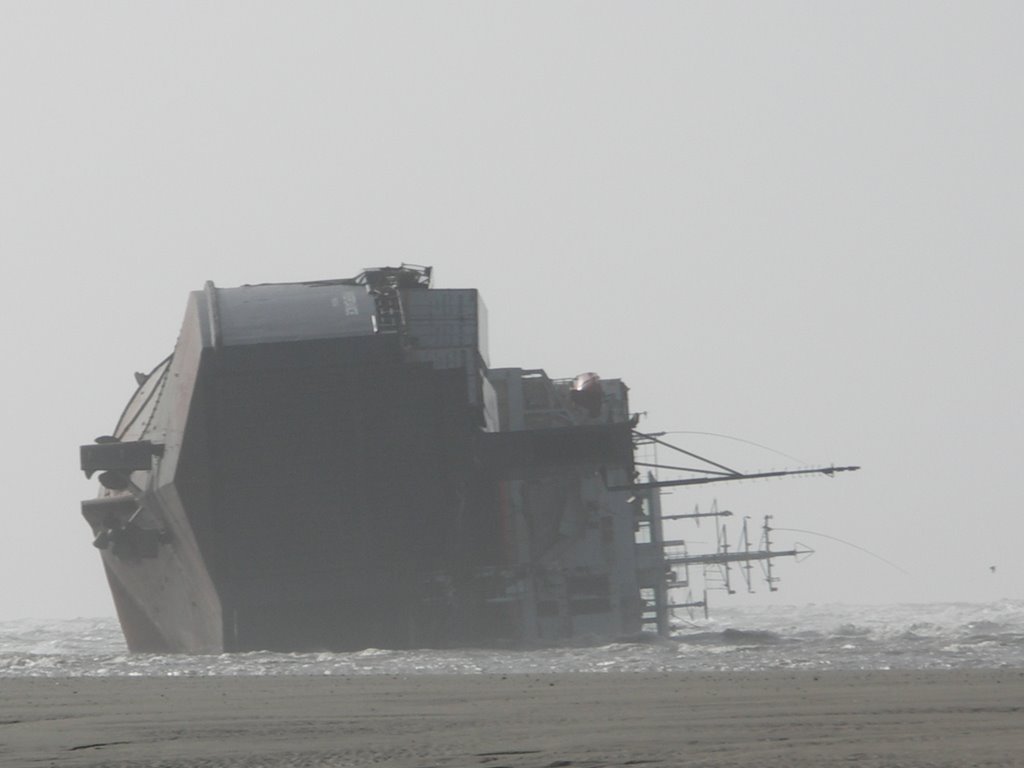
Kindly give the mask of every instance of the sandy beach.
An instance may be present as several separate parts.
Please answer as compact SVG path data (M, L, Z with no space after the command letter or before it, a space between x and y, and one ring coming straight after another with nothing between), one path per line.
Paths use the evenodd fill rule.
M0 681L0 764L7 766L320 766L508 766L538 768L640 765L735 766L1024 766L1024 669L983 671L654 674L487 675L437 676L4 679Z

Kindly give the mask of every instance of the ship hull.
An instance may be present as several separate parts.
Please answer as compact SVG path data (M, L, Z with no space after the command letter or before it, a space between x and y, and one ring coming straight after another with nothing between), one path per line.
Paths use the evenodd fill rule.
M622 492L607 492L608 481L626 483L632 474L632 450L624 385L607 382L608 405L592 397L584 409L574 408L567 388L532 370L487 370L484 309L475 291L439 291L405 283L405 270L384 289L359 280L204 290L191 295L175 352L144 378L112 436L82 449L83 469L101 472L101 497L84 503L130 650L144 652L295 651L556 642L584 634L612 636L639 631L641 615L633 540L635 511Z

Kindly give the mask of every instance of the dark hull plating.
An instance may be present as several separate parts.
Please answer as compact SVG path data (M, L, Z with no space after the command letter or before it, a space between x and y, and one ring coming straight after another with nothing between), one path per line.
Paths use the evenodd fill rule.
M201 652L433 646L556 639L574 634L569 604L541 606L541 611L566 619L545 629L525 625L521 583L532 557L522 555L524 534L545 554L588 520L562 520L563 509L551 511L563 529L551 531L530 510L515 511L506 497L515 483L562 483L559 504L573 506L575 476L614 468L624 478L631 468L630 432L623 419L592 420L583 431L517 429L516 439L503 439L498 405L478 341L483 309L474 291L448 293L417 287L375 294L364 282L340 281L336 283L207 290L192 294L175 354L144 378L111 439L83 448L83 467L104 471L101 498L82 504L95 533L127 640L131 650ZM639 597L613 606L606 565L596 583L610 634L639 628ZM402 321L386 329L388 301L401 305ZM151 456L128 460L110 453L148 448Z

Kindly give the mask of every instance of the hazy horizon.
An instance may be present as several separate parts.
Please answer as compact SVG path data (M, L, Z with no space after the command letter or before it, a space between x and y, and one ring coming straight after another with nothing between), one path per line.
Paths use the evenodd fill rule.
M113 605L79 503L97 490L78 470L77 447L111 430L134 386L133 371L150 369L172 350L189 292L211 279L220 285L351 277L366 267L405 262L434 265L436 287L478 287L488 308L491 364L543 368L558 378L589 371L624 380L646 430L715 433L757 443L802 461L731 439L701 433L674 436L691 449L747 471L824 464L863 466L856 474L678 490L665 499L666 511L718 504L756 522L770 513L777 527L814 531L862 546L911 574L829 538L779 531L777 546L802 541L817 550L806 562L779 562L780 592L713 598L722 604L984 601L1023 597L1024 494L1015 473L1024 419L1022 325L1024 5L1008 2L959 4L679 3L88 3L8 2L0 5L0 246L10 289L3 338L9 368L4 405L9 540L0 564L0 618L110 615ZM694 542L714 537L706 527L681 529Z

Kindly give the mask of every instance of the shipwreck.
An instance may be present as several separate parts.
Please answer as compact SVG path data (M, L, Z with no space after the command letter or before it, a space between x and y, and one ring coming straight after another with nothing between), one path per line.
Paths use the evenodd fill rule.
M102 561L128 646L132 651L206 653L255 650L286 651L545 644L669 631L673 609L707 603L677 598L689 566L744 565L802 553L771 548L767 521L762 542L693 555L663 533L663 517L659 497L661 487L791 474L842 472L856 467L818 467L785 472L743 473L670 445L659 434L640 431L623 381L589 372L561 380L536 369L488 367L487 311L476 289L433 289L430 268L406 265L365 270L354 279L220 288L210 283L190 296L174 353L144 375L111 434L81 447L81 470L99 476L100 494L81 503ZM688 454L695 466L662 481L636 451L652 443Z

